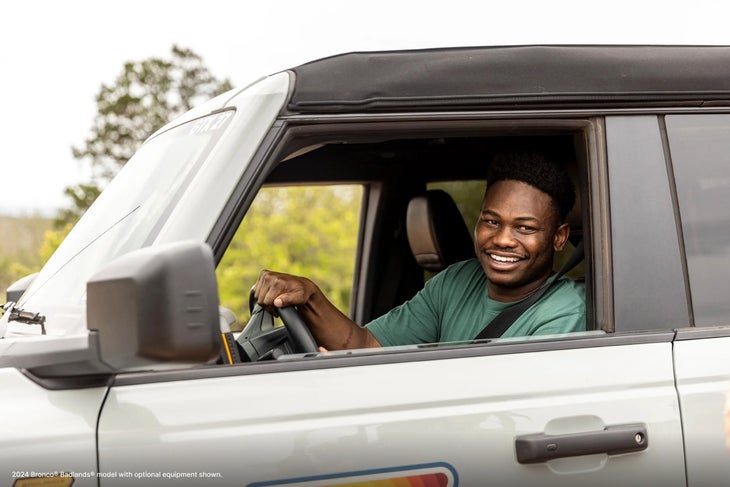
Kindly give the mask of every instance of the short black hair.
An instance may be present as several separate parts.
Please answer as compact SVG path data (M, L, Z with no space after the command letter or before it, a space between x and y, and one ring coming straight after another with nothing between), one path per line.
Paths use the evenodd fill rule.
M531 150L512 150L495 154L487 170L487 187L501 180L513 180L523 182L536 188L550 196L560 217L560 223L565 222L567 215L574 206L576 197L574 185L568 174L558 162L545 151L529 149Z

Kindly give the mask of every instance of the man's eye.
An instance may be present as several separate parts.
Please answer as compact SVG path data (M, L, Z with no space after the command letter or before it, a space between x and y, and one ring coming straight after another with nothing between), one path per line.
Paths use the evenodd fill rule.
M537 229L533 227L525 225L521 225L516 227L517 230L522 233L533 233L537 231Z
M487 226L494 227L498 226L499 224L496 220L492 219L482 219L483 223L487 225Z

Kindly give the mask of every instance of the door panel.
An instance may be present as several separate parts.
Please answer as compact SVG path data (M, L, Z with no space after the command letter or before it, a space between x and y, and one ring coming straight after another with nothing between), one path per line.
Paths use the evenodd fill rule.
M16 369L3 367L0 371L0 383L2 387L2 400L0 404L0 414L3 420L0 437L0 485L56 485L97 486L95 440L96 422L106 391L106 387L62 390L48 390L35 383Z
M675 344L675 354L677 383L682 411L682 420L685 440L688 484L694 486L704 486L727 485L730 474L730 452L726 447L726 440L724 431L724 406L726 395L730 389L730 362L727 355L730 350L730 337L678 340ZM692 331L686 330L685 336L691 336Z
M343 485L370 480L437 477L445 485L555 485L568 486L636 484L637 479L650 479L653 485L685 485L682 441L669 342L542 351L475 357L454 357L454 351L446 359L303 370L307 362L294 362L290 371L114 386L99 421L99 460L102 471L129 470L133 464L136 471L202 473L217 476L211 485ZM644 451L611 455L599 453L528 464L518 464L515 447L517 437L534 434L575 435L633 423L645 426L649 445ZM125 485L122 479L103 479L101 485ZM180 479L180 485L195 485L195 479Z

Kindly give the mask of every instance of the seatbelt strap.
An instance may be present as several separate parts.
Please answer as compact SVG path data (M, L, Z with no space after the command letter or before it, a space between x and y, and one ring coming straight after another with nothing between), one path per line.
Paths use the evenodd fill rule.
M541 298L545 293L549 289L564 275L579 263L584 257L584 251L583 240L581 240L572 253L568 260L562 267L549 285L544 286L522 301L512 306L506 308L496 317L478 334L474 340L477 340L501 337L506 331L521 315Z

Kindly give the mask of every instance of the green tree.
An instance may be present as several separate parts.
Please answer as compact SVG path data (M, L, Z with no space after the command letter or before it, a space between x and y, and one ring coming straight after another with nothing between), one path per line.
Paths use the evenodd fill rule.
M172 45L170 59L153 57L140 61L128 61L112 85L102 84L96 98L98 112L93 121L90 133L81 146L71 148L73 155L76 159L89 161L92 169L91 179L68 187L63 191L69 200L69 206L60 210L54 220L54 229L47 232L40 254L46 261L80 217L96 199L103 188L136 151L144 140L166 123L195 106L231 88L230 80L217 80L204 65L201 57L191 50Z
M201 57L192 50L173 45L169 59L153 57L140 61L125 63L122 72L111 85L102 84L96 98L98 112L93 122L89 135L81 146L71 148L75 159L89 161L92 169L91 180L66 189L65 193L71 200L70 207L61 211L56 218L56 225L59 229L77 220L96 198L101 190L135 152L144 140L166 123L195 106L233 87L228 79L221 81L215 78L204 65Z
M73 224L77 221L81 213L90 206L99 195L101 190L97 184L91 183L80 183L75 186L66 187L63 192L71 201L71 206L60 210L54 220L54 226L56 230L65 229L66 231L64 235L68 233Z
M4 303L5 297L5 291L9 285L20 278L37 271L43 261L43 255L38 251L52 226L52 220L39 216L13 217L0 217L0 233L4 238L0 240L0 304Z
M348 312L352 286L357 242L360 206L362 192L360 186L338 185L334 186L306 186L267 188L260 190L217 268L217 274L221 304L229 308L243 321L248 315L248 295L262 268L306 276L316 282L332 302L344 313Z

